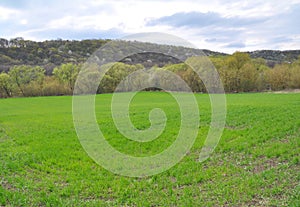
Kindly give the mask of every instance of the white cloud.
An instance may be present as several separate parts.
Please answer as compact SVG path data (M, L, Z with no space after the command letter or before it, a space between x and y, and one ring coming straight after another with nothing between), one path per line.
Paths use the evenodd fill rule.
M3 7L0 6L0 21L7 20L8 20L12 17L17 15L20 13L17 10Z
M28 24L28 20L27 19L23 19L19 22L23 25L24 25Z
M136 1L132 0L125 1L117 0L110 1L98 0L70 0L62 1L55 0L51 1L25 0L16 1L2 0L0 4L0 24L2 37L11 38L17 36L23 36L30 39L41 40L51 38L72 38L76 39L95 38L120 38L124 35L142 32L164 32L181 37L202 48L228 52L239 50L272 49L299 49L299 18L300 0L291 0L287 1L277 0L268 1L260 0L245 1L229 0L218 0L202 1L188 0L184 1L180 0L169 1L151 0ZM191 27L192 19L182 20L182 16L174 17L173 24L163 24L158 21L156 25L148 23L177 14L184 13L191 14L192 12L200 14L213 13L215 20L209 25L203 25L198 22L200 17L194 17L194 25ZM211 17L202 14L202 21Z

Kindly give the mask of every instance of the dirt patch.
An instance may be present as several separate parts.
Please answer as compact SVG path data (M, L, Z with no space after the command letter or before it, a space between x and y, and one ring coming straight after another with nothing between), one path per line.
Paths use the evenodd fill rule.
M226 124L225 129L232 130L244 130L250 128L250 127L245 125L235 126L231 126L227 125Z
M0 186L1 185L3 189L10 191L16 191L16 188L6 180L2 179L0 182Z
M172 183L176 183L177 181L176 177L171 176L170 179L170 180Z
M271 168L275 168L279 165L282 164L284 164L279 161L279 160L275 158L267 159L266 160L262 158L262 161L258 163L255 164L253 168L252 172L256 174L260 173L266 170L273 169Z
M269 199L267 198L260 197L256 195L257 196L255 196L251 199L252 200L240 206L252 206L261 207L268 206L269 202Z
M246 171L251 172L255 174L261 173L261 172L275 168L276 168L280 165L287 165L289 161L282 161L275 157L271 158L267 158L266 156L262 156L255 158L251 155L250 154L246 155L246 154L231 153L224 157L220 156L222 155L217 156L216 154L215 158L215 162L213 163L215 166L219 166L226 165L226 163L231 163L241 168Z

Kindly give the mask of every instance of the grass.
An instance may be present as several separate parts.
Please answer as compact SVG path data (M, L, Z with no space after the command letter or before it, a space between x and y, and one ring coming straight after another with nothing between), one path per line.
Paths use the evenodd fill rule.
M220 142L212 156L203 163L196 162L210 124L210 107L208 95L196 94L201 115L201 125L196 142L186 157L179 163L167 171L154 176L142 178L132 178L115 175L95 163L84 151L77 138L72 119L72 97L47 97L0 99L0 205L7 206L288 206L300 206L300 94L282 94L263 93L259 94L227 94L227 107L228 111L225 129ZM166 129L159 138L149 143L137 143L122 136L114 126L110 111L111 94L97 95L96 114L100 127L110 144L120 151L136 156L145 156L159 153L175 140L180 124L180 114L176 103L171 96L165 93L145 93L137 94L130 107L131 120L138 129L145 129L149 127L148 113L153 108L159 107L164 110L168 118Z

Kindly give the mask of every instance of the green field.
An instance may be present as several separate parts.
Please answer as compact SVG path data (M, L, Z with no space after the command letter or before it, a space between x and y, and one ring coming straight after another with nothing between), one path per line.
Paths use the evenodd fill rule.
M143 178L132 178L115 175L94 162L83 149L76 135L72 118L72 96L0 99L0 183L0 205L7 206L287 206L300 206L300 94L252 93L254 94L227 94L227 113L226 126L219 144L210 158L202 163L197 162L198 157L210 124L210 104L208 95L202 94L195 95L199 104L201 124L196 142L185 158L172 168L160 174ZM180 112L174 99L166 93L158 92L144 92L138 94L132 102L130 108L131 120L139 130L150 127L148 116L150 109L159 107L164 110L168 118L166 129L159 138L149 143L142 143L130 141L122 136L114 126L110 111L111 94L96 95L96 114L99 125L104 135L112 146L122 152L136 156L146 156L161 152L175 140L180 124Z

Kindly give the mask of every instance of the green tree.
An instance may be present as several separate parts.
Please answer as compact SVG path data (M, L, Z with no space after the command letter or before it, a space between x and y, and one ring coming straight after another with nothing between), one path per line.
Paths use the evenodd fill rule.
M249 63L246 63L240 70L240 83L239 90L243 91L244 92L248 92L257 90L257 81L259 76L259 72L258 71L253 64Z
M281 65L276 65L274 68L267 71L267 80L270 85L272 91L273 90L282 90L288 88L288 85L290 81L290 73L289 66L286 64L279 64Z
M300 89L300 55L298 59L298 60L295 61L292 65L290 69L290 81L289 86L292 88L296 88Z
M39 66L35 66L35 67L24 65L20 65L22 66L15 66L9 71L9 75L11 78L12 84L14 84L24 97L25 95L26 97L26 88L29 84L34 82L34 83L39 85L40 89L42 88L42 84L44 79L45 73L45 69Z
M135 71L142 69L144 67L140 64L132 65L116 62L118 63L110 63L106 65L102 66L103 67L108 67L108 71L105 74L99 86L98 92L101 93L107 93L114 92L119 83L126 77ZM124 85L124 90L126 91L130 89L125 88L130 85L136 87L137 83L135 80L131 80L133 81L129 84Z
M240 91L241 77L241 71L245 64L249 62L251 60L249 54L241 52L235 52L235 53L227 58L225 62L226 71L229 75L229 77L231 80L227 82L231 85L229 87L232 92L235 91L237 92Z
M7 97L11 97L11 91L12 87L10 77L7 73L2 72L0 75L0 92L1 96Z
M81 66L70 63L66 63L68 64L62 64L61 66L54 68L53 73L53 74L57 79L63 83L67 84L71 91L73 91L75 82L77 78L79 71L80 67Z
M91 94L95 93L98 89L99 83L100 80L99 80L101 73L100 66L95 63L85 63L82 67L80 71L80 78L77 78L76 87L76 91L74 91L75 93L84 94Z

